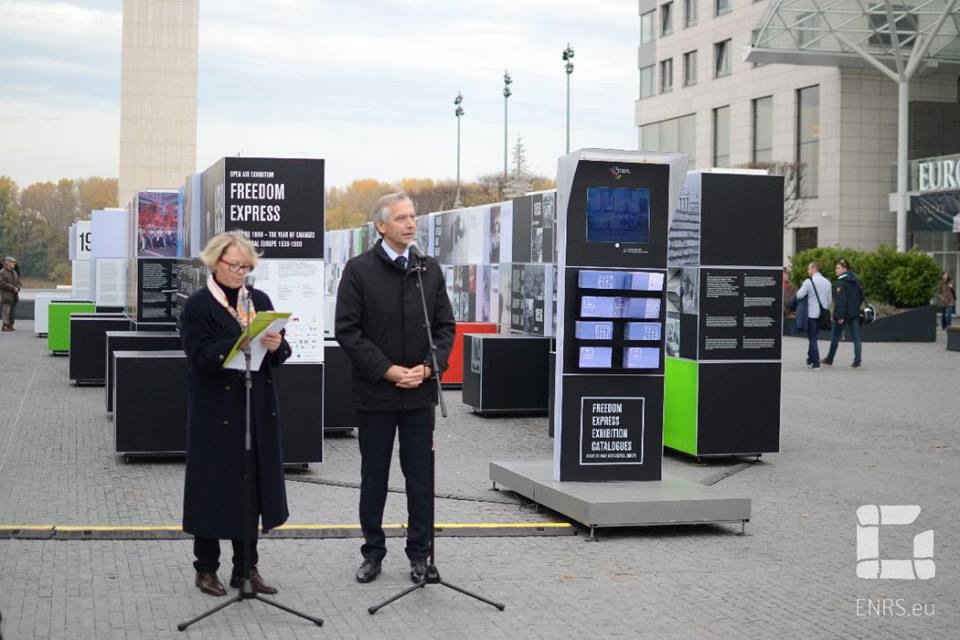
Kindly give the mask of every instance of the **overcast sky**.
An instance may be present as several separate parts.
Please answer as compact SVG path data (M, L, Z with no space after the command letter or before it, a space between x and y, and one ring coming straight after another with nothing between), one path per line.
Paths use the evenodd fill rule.
M561 53L568 40L576 50L572 89L571 147L636 148L637 136L633 115L637 89L638 16L635 0L202 0L200 4L197 170L227 154L326 158L328 185L344 185L357 178L397 179L403 177L455 178L456 168L456 122L452 100L460 90L463 94L462 171L464 180L503 168L503 71L508 68L515 82L509 104L511 145L522 135L533 172L554 177L557 157L564 152L565 78ZM0 175L9 175L22 184L65 177L118 175L121 16L122 0L63 1L0 0Z

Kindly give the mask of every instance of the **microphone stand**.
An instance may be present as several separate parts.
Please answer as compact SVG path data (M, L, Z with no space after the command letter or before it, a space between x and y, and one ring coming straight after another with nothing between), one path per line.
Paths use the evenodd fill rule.
M430 495L431 515L429 544L428 565L426 576L419 583L407 588L384 601L367 609L371 616L382 608L429 584L438 584L502 610L506 609L504 604L491 600L443 580L440 575L436 566L435 541L435 488L436 484L435 467L436 458L435 438L432 438L430 462L431 472ZM442 390L437 357L437 348L432 336L432 327L427 306L422 276L425 266L425 258L416 248L412 248L410 257L416 259L418 263L410 268L416 273L419 295L421 302L432 367L432 376L436 385L442 417L447 418L446 406Z
M253 483L252 416L251 392L253 385L250 340L251 342L251 297L248 290L244 300L244 313L247 320L245 330L245 343L242 349L245 362L244 378L245 386L245 423L243 477L244 481L243 564L243 581L238 595L216 606L186 622L177 625L177 629L182 632L195 623L231 605L243 600L256 600L310 621L319 626L323 626L323 620L309 615L264 597L255 592L250 576L252 555L252 532L257 528L257 515L253 513L252 487ZM252 275L248 277L252 287Z

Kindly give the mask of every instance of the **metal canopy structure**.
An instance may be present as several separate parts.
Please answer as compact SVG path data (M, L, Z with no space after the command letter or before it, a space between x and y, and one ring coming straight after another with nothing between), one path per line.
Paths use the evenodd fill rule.
M772 0L756 28L745 58L747 62L874 68L898 84L897 215L897 248L906 251L907 161L909 82L917 74L926 70L960 67L960 5L957 0L798 0Z

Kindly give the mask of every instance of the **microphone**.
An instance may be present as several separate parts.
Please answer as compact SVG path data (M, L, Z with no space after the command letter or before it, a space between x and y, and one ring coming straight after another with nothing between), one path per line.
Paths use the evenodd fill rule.
M409 244L408 247L410 251L411 256L417 259L422 261L426 259L426 257L420 249L415 241Z
M252 273L248 273L244 279L244 288L253 288L256 278Z

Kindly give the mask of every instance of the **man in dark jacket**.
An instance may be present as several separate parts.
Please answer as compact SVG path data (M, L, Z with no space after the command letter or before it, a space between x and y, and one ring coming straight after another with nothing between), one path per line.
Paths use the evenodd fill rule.
M832 365L841 336L846 328L854 344L854 360L851 366L858 369L861 364L860 309L864 301L863 288L861 283L854 273L849 270L849 266L846 260L842 258L837 262L835 271L837 276L833 289L834 306L833 315L834 324L832 329L831 342L828 354L821 364Z
M433 429L437 396L432 376L441 374L446 368L454 334L455 324L441 268L433 257L417 258L408 246L415 240L416 223L413 203L403 193L383 196L375 209L373 221L381 238L372 249L350 260L345 267L338 290L335 327L336 338L353 364L352 395L358 418L358 436L361 455L361 488L359 514L365 541L361 549L363 561L355 576L360 583L370 582L379 575L386 550L382 521L395 433L399 431L401 467L405 476L409 522L406 553L411 563L411 579L416 583L425 580L433 515L431 510ZM416 269L421 272L433 339L436 345L439 372L432 371Z
M4 260L0 273L0 305L2 305L2 331L14 331L15 311L21 286L20 274L16 268L16 260L8 255Z

